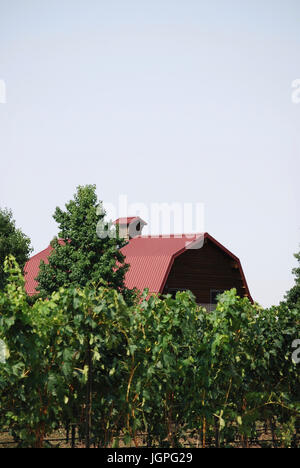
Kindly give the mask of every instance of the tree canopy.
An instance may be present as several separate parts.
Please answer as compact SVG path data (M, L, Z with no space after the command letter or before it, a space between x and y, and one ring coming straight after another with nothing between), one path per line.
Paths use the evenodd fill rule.
M45 299L40 298L32 305L28 304L22 272L11 256L4 262L9 281L4 291L0 291L0 337L6 348L4 363L0 364L0 427L8 429L19 447L49 447L48 437L59 428L77 427L79 437L89 447L91 443L99 447L117 446L121 439L127 446L134 442L135 446L182 447L182 442L200 446L231 447L237 442L247 448L254 440L255 446L269 446L269 442L261 437L265 426L272 428L272 446L297 446L296 427L300 412L298 364L292 360L292 343L299 334L299 309L288 309L285 304L265 310L236 294L236 290L228 291L219 296L216 310L209 314L198 305L190 292L178 292L174 298L170 295L159 298L146 290L141 298L129 306L115 289L104 287L62 288ZM147 441L142 441L142 434L147 434Z
M289 307L297 307L300 311L300 252L294 255L295 257L298 261L298 265L297 267L293 269L293 273L295 276L295 284L287 293L285 298L287 303Z
M125 245L125 241L119 237L117 232L113 233L113 228L110 223L106 221L106 214L97 198L95 185L78 186L73 199L66 203L65 210L57 207L53 216L59 227L58 235L51 243L53 250L49 258L49 265L41 261L40 271L37 278L39 292L44 298L61 287L83 287L91 283L96 284L100 282L123 293L125 297L130 297L130 292L124 287L124 277L128 267L124 262L124 257L120 251L121 246ZM106 235L99 236L97 228L101 225Z
M21 268L23 268L32 250L30 246L30 239L21 230L16 227L12 212L11 210L0 208L0 289L3 289L7 281L7 277L3 269L3 265L5 257L11 254L15 257Z

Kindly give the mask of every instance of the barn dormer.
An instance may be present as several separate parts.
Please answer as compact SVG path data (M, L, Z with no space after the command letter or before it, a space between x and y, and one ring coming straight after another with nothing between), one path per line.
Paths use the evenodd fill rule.
M127 217L125 218L118 218L118 219L114 221L114 224L119 226L119 233L120 237L128 240L138 236L142 234L143 227L148 224L139 217Z

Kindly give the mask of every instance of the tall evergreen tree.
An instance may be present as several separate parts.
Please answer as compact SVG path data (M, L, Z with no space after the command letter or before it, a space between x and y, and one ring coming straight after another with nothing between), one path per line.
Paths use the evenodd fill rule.
M78 186L73 199L66 204L64 210L57 207L53 216L59 227L58 235L51 243L53 250L49 257L49 265L41 261L40 271L37 278L39 291L42 296L47 296L61 287L76 286L82 287L88 284L99 284L102 280L109 286L124 294L125 298L131 297L131 293L124 287L124 277L128 267L124 262L124 257L120 251L121 246L125 245L125 241L119 238L117 232L112 236L112 225L105 220L106 214L97 198L95 185ZM107 235L100 235L105 231Z
M293 273L295 276L295 284L287 293L285 297L287 303L289 307L298 307L300 311L300 252L293 255L295 256L295 257L298 261L298 265L297 267L293 269Z
M21 268L23 268L30 255L32 249L30 245L31 241L20 229L16 228L15 222L13 218L12 211L7 209L0 209L0 290L3 289L6 283L7 279L6 275L3 269L4 259L10 254L14 256Z

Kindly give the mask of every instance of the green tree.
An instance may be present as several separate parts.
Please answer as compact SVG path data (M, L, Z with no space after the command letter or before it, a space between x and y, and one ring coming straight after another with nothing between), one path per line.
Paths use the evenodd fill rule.
M232 289L219 296L216 310L208 315L202 342L204 346L203 362L207 380L204 386L205 396L205 404L207 408L206 422L212 424L212 416L216 417L216 439L218 443L227 446L239 435L243 446L247 447L250 439L257 436L257 421L263 422L274 429L276 420L279 430L285 424L289 424L291 435L295 432L294 418L299 414L299 378L296 365L293 361L291 344L298 334L299 326L299 313L296 309L291 310L285 305L264 310L256 305L252 305L247 298L241 298L236 295L236 290ZM203 385L200 378L199 389Z
M66 328L69 319L57 306L55 300L37 300L33 306L29 305L24 287L24 281L22 272L14 258L10 256L4 261L4 269L8 276L8 281L4 291L0 291L0 337L5 343L7 350L6 362L0 366L0 426L9 428L19 446L24 447L34 447L38 448L43 446L45 435L50 433L58 427L64 407L64 398L69 392L67 384L67 360L64 350L64 344L60 335L60 330Z
M4 271L3 266L5 257L11 254L15 257L21 268L23 268L32 250L30 246L30 240L21 230L16 227L11 210L4 209L0 209L0 288L2 291L7 281L7 276Z
M238 297L235 290L228 291L219 297L216 310L209 314L196 304L190 292L178 292L174 299L170 295L160 298L150 296L146 290L141 300L129 307L115 289L105 287L63 288L44 299L38 298L31 307L27 300L22 272L11 256L5 262L4 267L9 279L4 290L0 292L0 338L5 344L5 359L0 362L0 427L7 428L20 447L44 447L48 445L47 438L59 427L77 427L79 437L85 440L86 446L117 446L121 437L127 445L133 441L137 447L141 444L140 433L147 433L147 445L180 447L186 437L190 443L205 447L213 442L218 447L231 447L237 437L245 448L255 441L259 446L267 446L269 441L259 440L263 424L272 430L273 446L297 446L296 426L299 415L299 372L292 358L292 342L299 334L299 308L289 309L285 304L265 310L251 304L248 299Z
M39 285L39 292L44 298L61 287L83 287L92 283L96 285L102 282L122 293L128 300L132 294L124 287L124 277L128 267L124 262L124 257L119 249L125 244L124 240L119 238L117 231L113 236L113 227L105 219L106 214L97 198L95 185L78 186L73 199L66 204L64 210L57 207L53 216L59 227L58 237L51 242L53 250L49 258L49 264L41 263L39 274L37 278ZM99 235L99 226L102 233L107 235Z
M82 433L89 448L91 440L91 425L93 421L93 438L95 433L100 437L101 433L95 431L95 423L99 424L106 414L106 408L111 400L111 385L114 390L114 398L115 404L119 403L118 394L122 376L118 375L119 380L108 385L107 378L112 378L111 371L119 360L124 361L126 351L123 335L119 330L120 323L129 323L130 308L126 304L122 296L113 289L100 287L96 289L62 288L43 301L40 297L31 307L27 300L22 273L14 258L10 256L4 261L4 267L9 279L4 291L0 291L0 339L5 343L6 359L0 365L0 427L8 427L19 447L34 447L39 448L45 446L45 438L63 424L75 423L84 428Z
M285 297L288 306L291 307L296 307L300 309L300 252L295 254L294 255L298 262L298 266L297 267L293 269L293 273L295 276L295 284L287 293Z

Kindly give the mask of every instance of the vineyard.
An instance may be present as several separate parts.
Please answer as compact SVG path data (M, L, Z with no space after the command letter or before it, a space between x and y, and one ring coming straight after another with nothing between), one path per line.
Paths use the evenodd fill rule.
M118 292L105 286L61 289L46 300L39 299L31 304L25 292L22 272L12 257L5 261L5 270L10 278L5 290L0 292L0 337L6 345L5 362L0 364L0 425L5 444L23 447L45 447L63 440L70 446L80 445L88 447L147 446L171 447L188 446L202 447L259 446L266 445L292 447L299 445L300 410L299 397L300 390L299 367L292 359L292 344L299 334L300 311L283 305L265 310L236 295L235 289L221 295L215 311L209 313L197 305L191 292L178 292L176 297L148 297L147 291L130 307Z

